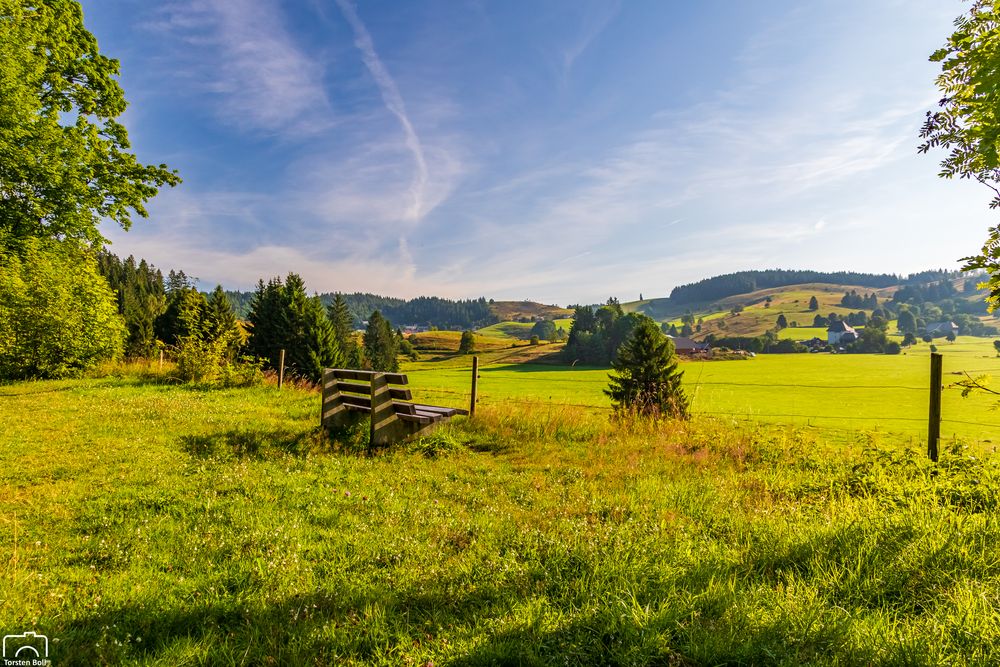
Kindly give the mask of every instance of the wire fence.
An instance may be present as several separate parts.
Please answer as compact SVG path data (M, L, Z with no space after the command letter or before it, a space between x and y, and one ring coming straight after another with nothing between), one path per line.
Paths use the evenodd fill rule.
M691 398L691 412L696 415L745 419L782 420L798 420L816 428L825 428L812 421L871 423L878 431L878 425L885 422L910 426L909 432L915 431L914 425L927 426L929 417L926 413L915 416L876 414L817 414L810 412L772 412L750 409L740 411L717 409L710 405L703 407L699 405L699 388L706 387L744 388L749 392L762 389L791 390L805 390L827 392L857 391L920 392L929 395L929 386L916 386L895 383L879 384L821 384L815 383L702 380L700 372L698 378L685 386ZM508 392L491 389L491 380L507 383L544 383L562 391L571 386L592 385L608 386L608 378L566 377L532 377L531 371L501 370L502 364L494 366L481 366L477 405L498 405L509 404L560 407L571 407L611 413L614 409L609 400L598 403L586 403L567 398L561 400L553 396L516 396ZM420 386L419 375L456 380L463 377L471 379L471 369L451 368L408 371L408 375L417 376L414 391L420 395L442 396L457 402L470 400L470 392L437 386ZM955 418L943 415L940 423L985 429L1000 429L1000 413L995 422ZM952 371L949 375L964 375L966 371ZM989 371L968 371L970 375ZM953 386L945 386L953 391L959 391ZM554 368L552 373L566 372Z

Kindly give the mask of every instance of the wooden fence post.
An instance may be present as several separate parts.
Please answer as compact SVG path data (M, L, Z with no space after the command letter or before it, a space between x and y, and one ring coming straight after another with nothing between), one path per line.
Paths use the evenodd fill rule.
M943 373L942 366L943 356L939 353L931 353L930 393L928 435L928 456L933 462L938 462L938 445L940 436L941 414L941 402Z
M469 413L469 417L471 418L475 416L475 412L477 399L478 369L478 356L473 356L472 363L472 378L471 393Z
M161 349L159 352L159 362L158 371L162 371L163 362L164 356L164 351Z
M285 350L283 347L280 351L279 365L278 384L278 388L281 389L283 384L284 371L285 365Z

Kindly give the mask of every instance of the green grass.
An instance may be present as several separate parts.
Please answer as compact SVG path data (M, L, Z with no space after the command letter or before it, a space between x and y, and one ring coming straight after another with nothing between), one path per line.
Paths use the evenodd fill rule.
M814 354L758 355L755 359L727 361L683 361L681 366L694 412L783 423L797 423L841 433L838 437L849 438L857 430L897 433L916 443L926 434L929 378L929 345L921 342L900 355L852 355ZM496 405L524 402L582 405L608 410L611 402L602 392L607 385L608 369L510 363L502 357L483 358L478 389L481 402ZM973 442L992 442L1000 429L1000 413L990 409L994 401L980 394L962 399L959 388L947 387L943 399L943 434ZM406 365L415 395L430 403L466 407L471 379L469 358L456 358L450 364L420 363ZM951 385L962 377L960 371L1000 375L1000 364L990 339L961 337L954 344L941 340L935 344L944 355L945 385Z
M535 323L509 322L503 322L478 329L475 333L485 336L490 336L500 338L507 338L519 340L526 340L532 337L530 333Z
M827 327L801 327L793 328L789 327L778 331L778 337L782 339L791 339L799 341L804 340L808 340L814 338L819 338L823 340L827 340Z
M1000 657L997 460L947 451L936 469L889 438L865 435L857 445L834 445L810 429L725 423L710 419L655 425L616 423L590 411L546 406L484 405L475 421L459 420L430 440L369 458L334 448L316 433L319 395L302 390L265 388L216 391L132 381L126 378L16 384L0 387L0 450L3 586L0 596L0 623L7 632L35 631L49 635L54 665L234 665L865 664L994 664Z

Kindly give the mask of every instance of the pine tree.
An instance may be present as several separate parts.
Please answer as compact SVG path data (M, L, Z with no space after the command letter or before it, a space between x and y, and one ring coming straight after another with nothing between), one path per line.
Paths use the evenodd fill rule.
M336 293L333 302L327 307L327 316L333 327L334 333L343 355L345 365L349 367L359 367L360 363L358 346L354 336L354 319L347 303L342 294Z
M247 349L250 354L263 359L270 368L277 368L280 349L285 346L282 328L284 324L282 314L285 308L283 287L280 279L272 278L266 284L260 279L251 302L247 320L251 331Z
M810 311L817 311L819 308L819 303L816 296L811 296L809 303L809 307L808 307Z
M208 300L205 312L204 333L206 340L212 342L226 339L227 355L231 358L235 355L242 342L235 312L231 303L221 285L217 285Z
M398 372L397 347L397 342L389 321L384 318L379 311L375 310L370 317L366 331L363 337L364 350L366 359L372 370L387 372Z
M176 287L169 292L166 310L156 320L155 327L157 338L169 345L176 345L181 338L192 337L200 339L204 338L204 318L207 307L207 303L203 295L193 287Z
M271 279L266 285L260 280L252 301L248 318L252 330L248 346L249 353L264 359L269 368L277 368L281 349L286 350L286 366L291 373L315 382L320 381L323 368L343 366L343 358L334 330L318 297L307 297L303 280L297 274L289 273L284 283L278 278Z
M776 325L778 329L783 329L788 327L788 323L786 318L783 313L778 316L776 321Z
M621 411L631 411L644 416L667 416L682 419L688 417L688 401L680 384L683 371L679 371L673 342L662 334L655 322L647 317L643 317L626 342L619 348L617 356L612 365L616 375L610 376L609 387L605 392Z

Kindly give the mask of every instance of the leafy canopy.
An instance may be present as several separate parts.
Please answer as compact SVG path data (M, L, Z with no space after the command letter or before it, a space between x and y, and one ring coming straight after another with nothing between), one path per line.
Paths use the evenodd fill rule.
M145 203L164 185L176 185L181 179L164 165L142 165L131 152L125 127L116 121L128 106L118 81L119 61L100 55L95 37L84 27L82 7L74 0L0 0L0 205L0 241L21 245L26 238L71 238L97 245L103 240L97 226L104 217L128 230L133 212L146 217Z
M937 111L929 111L920 135L924 140L919 149L923 154L936 147L948 151L947 157L941 161L940 177L974 179L991 188L995 195L990 203L991 208L1000 207L1000 88L1000 0L974 0L967 13L956 19L954 32L943 47L932 54L931 61L941 63L941 72L937 79L937 85L943 94ZM966 270L984 269L991 275L985 285L991 290L987 300L992 311L1000 306L1000 227L994 227L990 233L980 255L964 258Z
M108 283L100 273L93 255L76 244L49 240L27 239L20 253L5 252L0 247L0 379L49 378L72 375L92 367L101 360L116 358L122 353L126 329Z

